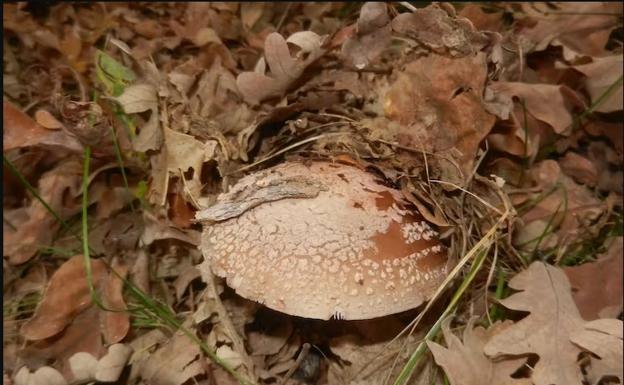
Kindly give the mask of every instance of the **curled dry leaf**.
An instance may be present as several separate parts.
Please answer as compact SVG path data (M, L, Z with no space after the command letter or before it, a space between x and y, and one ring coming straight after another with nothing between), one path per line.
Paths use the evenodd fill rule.
M623 306L622 300L623 294L623 277L624 273L623 262L624 257L623 238L618 236L610 245L606 253L595 261L576 266L562 268L571 283L574 300L583 318L588 321L600 318L615 318L622 312Z
M66 149L75 152L82 152L82 145L74 138L62 131L56 130L48 130L31 118L10 102L3 100L3 152L13 149L40 145Z
M122 107L127 114L133 114L147 111L151 111L149 119L141 128L137 136L133 138L132 144L135 150L141 152L159 149L163 140L163 134L160 125L160 119L158 109L158 100L156 88L150 84L135 84L126 88L122 94L115 99Z
M424 8L418 9L411 13L401 13L393 19L391 24L394 31L409 37L437 52L448 52L454 56L464 56L477 53L489 43L489 38L484 34L476 31L469 19L462 17L456 17L451 15L445 10L436 5L431 5Z
M392 27L390 25L390 19L387 12L387 5L382 2L367 2L362 6L359 18L356 25L356 33L345 41L342 46L342 55L347 59L347 63L359 69L363 69L382 53L383 50L387 48L391 40Z
M128 267L117 259L114 259L105 284L102 295L104 307L111 310L102 313L102 331L105 341L110 344L119 342L126 336L130 328L129 315L125 313L126 305L123 296L123 280L126 276L128 271Z
M622 4L617 2L599 2L569 3L561 2L556 4L554 10L547 3L522 3L522 11L527 17L535 21L535 23L526 23L526 27L519 30L518 35L536 44L533 49L539 51L546 49L549 44L563 46L588 56L603 56L605 52L605 46L613 29L617 26L618 19L622 13Z
M582 385L583 378L580 368L576 362L580 349L569 340L582 327L583 321L572 298L569 283L563 271L555 267L539 261L532 263L529 267L512 278L509 282L509 287L521 291L499 302L509 309L531 313L523 319L494 335L484 347L484 351L488 356L496 358L502 355L520 355L535 353L540 357L533 370L532 379L535 385Z
M503 18L501 12L484 12L482 6L478 4L465 3L459 13L460 16L469 19L476 29L482 31L490 31L501 32L504 24Z
M592 357L588 375L591 384L598 384L603 377L617 377L620 383L624 382L623 353L623 332L624 326L622 321L617 319L598 319L584 324L584 329L572 336L571 341L582 348L597 355L598 359Z
M239 75L236 80L237 87L247 102L255 104L270 98L282 96L289 88L303 73L307 66L314 62L324 54L324 50L320 48L322 38L310 31L306 31L305 40L298 37L293 40L285 40L278 32L273 32L266 37L265 44L265 60L271 70L271 77L257 72L244 72ZM290 53L287 42L295 44L301 44L305 41L301 47L301 52L309 55L305 58L293 58ZM319 43L311 43L314 39ZM313 49L307 52L306 49Z
M202 174L202 167L204 162L213 159L217 145L217 141L209 140L204 143L198 140L193 136L177 132L165 127L165 142L167 169L170 176L180 176L184 173L193 168L193 176L191 181L185 183L191 195L195 199L199 197L202 184L200 179Z
M433 355L437 364L443 368L449 380L452 385L532 385L531 380L524 378L518 379L510 377L526 360L526 358L519 358L493 361L484 354L483 348L490 338L511 326L512 321L499 322L495 323L487 330L482 327L474 327L475 318L471 319L465 327L463 335L463 342L451 332L449 326L451 318L443 321L442 328L447 348L431 341L426 342Z
M94 325L99 325L100 321L100 311L94 306L90 306L85 310L78 314L66 328L62 332L55 336L42 340L27 344L21 353L22 358L26 364L31 367L35 367L41 362L55 362L55 366L63 375L66 379L70 379L72 376L68 359L76 353L81 352L86 352L96 357L100 357L106 352L100 332Z
M58 228L59 224L46 208L37 199L33 198L29 206L12 211L6 216L13 227L4 232L3 255L9 257L9 261L13 264L20 264L29 260L41 246L51 245L54 234L54 229ZM49 207L62 217L66 217L75 214L79 208L77 202L66 199L67 195L76 197L80 187L82 169L81 162L72 157L61 162L57 166L40 177L38 185L38 192L43 201L47 203Z
M582 73L586 76L585 85L591 99L592 105L595 106L594 111L608 113L608 112L619 111L623 109L623 97L622 84L624 58L621 54L603 57L593 57L591 63L571 67ZM607 92L610 94L603 99Z
M495 82L488 87L495 93L503 93L511 97L517 97L526 108L527 113L548 124L552 127L555 133L564 135L569 133L572 127L572 116L566 105L562 90L565 86L546 84L532 84L516 82Z
M194 377L205 373L205 365L202 360L202 355L199 346L184 334L180 333L176 333L172 338L167 341L149 356L145 356L140 360L133 363L137 368L142 379L147 383L157 385L180 385Z
M606 204L600 201L587 187L577 184L569 177L563 174L557 162L553 160L545 160L535 165L531 173L534 180L541 190L531 195L534 203L521 217L527 226L518 229L514 242L518 247L528 251L534 250L538 246L543 249L557 244L561 246L578 241L589 235L586 229L591 228L591 223L606 211ZM530 227L531 222L539 222L539 226L535 224Z
M85 270L84 256L78 255L71 258L66 262L52 275L41 302L38 306L33 317L24 324L20 333L27 339L33 341L43 340L59 333L68 326L77 315L84 311L92 305L92 299ZM126 274L127 268L116 263L112 266L118 273L109 272L107 279L107 270L105 264L100 260L91 260L91 277L94 287L102 292L104 305L121 312L104 312L103 333L109 343L116 343L125 336L129 328L128 315L120 311L125 309L125 305L122 295L123 278Z
M36 111L35 115L35 119L37 123L44 127L44 128L54 130L62 128L63 124L56 119L50 112L44 109L41 109Z
M32 318L23 325L21 332L26 339L33 341L25 349L24 353L28 360L47 359L59 360L62 374L68 379L71 377L69 358L79 352L84 352L98 358L104 354L101 333L108 343L114 343L124 338L129 328L128 314L121 312L113 312L102 310L93 304L87 280L83 256L77 255L65 262L52 276L48 287ZM91 265L92 282L96 289L96 295L100 295L105 306L117 310L125 310L125 305L122 296L122 281L115 273L107 271L105 264L99 260L92 260ZM117 274L125 276L125 269L114 263L114 267L119 268Z
M84 257L79 255L73 257L61 266L52 276L49 284L44 294L43 299L37 308L33 317L26 322L21 329L21 333L27 340L41 340L55 335L64 329L73 319L76 315L83 311L91 305L91 296L85 272ZM92 264L92 276L93 284L97 285L104 279L106 268L102 261L94 260Z
M595 164L590 159L569 150L559 161L560 166L563 172L579 183L592 187L597 185L599 176L599 172Z

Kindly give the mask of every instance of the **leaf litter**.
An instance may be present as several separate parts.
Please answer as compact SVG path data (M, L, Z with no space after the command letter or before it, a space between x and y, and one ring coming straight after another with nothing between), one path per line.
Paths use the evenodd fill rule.
M19 3L3 4L4 240L4 380L18 384L104 382L182 384L191 381L210 383L299 384L446 384L622 384L622 70L621 3L504 3L414 6L410 3L361 3L206 3L174 4L111 3L35 5ZM238 296L221 278L198 272L201 227L194 212L214 205L217 196L247 173L292 159L328 159L365 167L396 188L439 230L453 260L483 254L452 275L442 297L423 308L364 322L305 320L281 314ZM92 149L91 174L83 175L86 149ZM424 335L431 354L415 354ZM235 216L246 208L232 204L227 215ZM400 334L416 320L415 330ZM449 302L454 290L464 295ZM440 324L441 314L453 314Z

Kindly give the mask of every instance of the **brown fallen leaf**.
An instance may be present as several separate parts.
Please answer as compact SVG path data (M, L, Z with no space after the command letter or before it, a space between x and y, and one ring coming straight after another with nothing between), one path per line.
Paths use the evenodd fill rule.
M503 93L520 99L520 103L526 105L526 111L538 119L550 125L557 134L567 135L572 127L572 115L568 109L561 89L566 86L546 84L532 84L516 82L495 82L489 86L494 92Z
M598 199L593 192L586 187L578 184L562 172L557 162L553 160L545 160L535 165L530 173L536 185L540 187L540 191L527 196L533 198L533 204L521 216L526 226L518 228L514 236L514 244L518 247L527 251L534 251L536 247L541 250L557 245L563 247L575 242L578 242L591 235L591 224L605 212L606 204ZM530 222L541 222L540 226L529 228Z
M600 318L616 318L622 311L623 305L622 301L623 293L623 257L624 253L623 246L624 242L621 236L613 241L604 255L598 257L596 261L586 263L581 265L563 268L571 284L574 300L583 318L588 321Z
M459 15L468 19L469 19L476 29L482 31L491 31L500 32L503 27L503 21L502 12L484 12L482 6L478 4L465 3L465 5L460 9Z
M32 364L43 359L51 359L59 362L61 372L67 380L71 378L70 364L68 360L77 352L86 352L98 359L105 353L102 334L108 343L115 343L124 338L130 328L128 314L124 312L125 306L122 296L122 281L116 274L107 271L106 265L100 260L91 260L93 284L104 305L119 312L113 312L99 309L93 302L87 280L83 256L77 255L68 260L53 274L33 317L23 325L20 332L27 340L34 341L26 346L23 353ZM125 268L113 262L122 278L125 274Z
M126 277L128 270L127 266L115 258L112 264L102 293L103 305L109 310L102 313L101 317L103 318L101 328L103 336L107 344L114 344L120 342L127 334L130 328L129 315L124 311L127 308L123 297L123 281Z
M579 183L592 187L596 186L599 178L598 171L595 164L591 162L591 160L575 152L569 151L559 161L562 171Z
M3 152L13 149L40 145L66 149L75 152L82 152L82 146L74 137L70 136L63 131L57 130L48 130L24 113L10 102L3 100Z
M400 14L393 19L391 24L394 31L414 39L436 52L448 52L454 56L464 56L476 53L488 44L489 38L481 32L476 31L469 19L452 15L437 5L430 5L422 9L418 9L413 12Z
M623 339L623 321L616 319L598 319L584 324L584 329L571 337L571 341L582 348L597 355L600 359L591 358L591 364L588 375L591 384L597 384L604 377L618 377L620 384L624 380Z
M241 21L244 27L248 29L252 29L255 24L262 16L266 5L262 2L243 2L240 6Z
M121 95L115 99L122 107L127 114L141 113L147 111L151 111L148 121L140 127L138 135L133 138L132 144L135 151L144 152L150 150L155 150L159 149L163 141L163 134L160 125L160 118L158 110L158 101L157 90L153 85L140 83L127 87Z
M214 157L217 144L216 140L209 140L205 142L198 141L195 137L165 128L165 144L167 164L167 170L171 176L180 176L190 169L193 169L193 178L189 181L184 181L185 186L192 199L186 199L188 200L199 198L202 185L200 178L201 178L203 163L210 160Z
M442 329L447 348L431 341L426 342L434 356L436 363L442 367L452 385L532 385L531 381L526 378L515 379L510 376L525 362L527 358L522 358L493 361L484 354L483 348L490 338L511 326L512 321L498 322L486 330L482 327L474 327L475 318L471 319L465 327L463 335L463 342L451 332L449 326L451 318L442 323Z
M237 87L247 102L255 104L270 98L282 96L289 88L303 73L306 67L322 56L325 51L321 48L321 37L310 31L302 31L294 34L286 40L278 32L273 32L266 37L265 44L265 60L271 72L271 77L264 74L264 61L261 61L257 72L242 72L236 79ZM292 58L287 42L299 45L301 54L308 54L307 58ZM301 44L299 37L306 33L306 45ZM317 44L310 44L310 40L316 40Z
M87 352L95 357L100 357L105 354L106 350L103 344L99 329L92 327L99 324L100 320L99 315L100 311L95 306L89 306L86 310L78 314L64 330L55 336L28 344L21 352L21 357L28 367L35 367L39 365L43 362L54 361L55 365L66 379L70 379L72 375L68 359L77 352Z
M203 361L201 351L198 345L181 332L176 334L154 352L138 361L133 361L133 367L136 366L136 370L140 373L140 377L147 383L157 385L180 385L194 377L205 373L206 366Z
M47 129L54 130L62 128L63 124L56 119L50 112L44 109L40 109L35 112L35 118L36 122L42 126Z
M192 209L183 198L181 194L170 194L169 204L169 208L170 218L173 223L179 227L184 229L188 228L192 225L192 221L195 215L195 210Z
M619 111L623 109L623 101L622 82L624 57L621 54L603 57L596 57L592 58L592 63L573 66L571 67L582 73L586 76L585 85L591 99L592 104L596 105L593 111L608 113L608 112ZM608 89L610 93L605 99L601 99Z
M371 62L381 54L383 50L387 48L391 40L391 35L392 29L387 11L387 5L382 2L367 2L361 7L359 18L356 24L356 34L345 41L342 46L342 55L345 57L348 64L362 70Z
M385 96L384 111L387 117L401 124L397 139L401 145L438 153L458 150L459 154L454 157L461 168L463 175L457 175L456 167L449 163L444 163L440 168L447 178L458 184L463 184L472 171L473 162L480 143L494 123L495 117L486 111L483 105L482 96L487 74L485 54L481 53L476 55L459 58L451 58L434 54L418 59L407 65Z
M55 335L61 331L71 322L74 317L91 305L91 295L85 273L84 258L79 255L71 258L54 273L40 303L37 308L33 317L26 322L21 329L21 333L27 340L41 340ZM102 261L94 260L92 264L92 279L94 285L99 285L104 278L106 268Z
M522 11L534 23L526 22L524 28L519 29L518 34L531 41L535 44L534 50L540 51L546 49L549 44L555 44L570 48L585 55L592 56L602 56L606 54L605 47L612 30L617 26L618 18L622 13L622 4L615 2L593 2L573 3L559 2L552 8L546 3L522 3Z
M9 219L13 227L4 232L3 255L9 257L9 261L13 264L20 264L29 260L41 246L51 245L55 230L59 227L58 222L40 202L33 198L29 206L10 212L16 216ZM79 208L76 201L69 200L67 196L77 196L80 187L82 170L82 162L74 158L68 158L60 163L55 167L41 176L38 183L38 192L43 201L62 218L75 214Z
M570 341L570 337L579 331L583 326L583 321L571 295L570 286L564 273L556 267L536 261L525 270L520 272L509 281L509 287L521 291L499 302L509 309L531 313L529 315L495 335L486 344L483 351L489 356L495 358L504 355L521 355L535 353L540 357L533 370L532 379L535 385L582 385L584 376L576 362L580 349Z

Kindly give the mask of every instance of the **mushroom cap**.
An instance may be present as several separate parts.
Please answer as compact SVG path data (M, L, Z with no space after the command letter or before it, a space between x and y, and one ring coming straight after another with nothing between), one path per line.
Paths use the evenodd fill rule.
M437 232L418 214L405 209L406 203L399 191L382 185L374 175L353 166L323 161L310 162L288 162L244 177L227 193L219 196L215 205L198 213L197 219L204 222L201 249L213 272L227 279L227 284L242 296L284 313L308 318L357 320L383 316L415 308L430 298L448 273L446 250L439 241Z

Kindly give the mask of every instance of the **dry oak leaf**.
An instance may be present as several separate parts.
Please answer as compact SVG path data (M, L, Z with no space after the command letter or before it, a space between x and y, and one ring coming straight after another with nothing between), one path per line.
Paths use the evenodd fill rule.
M622 4L617 2L559 2L554 6L558 9L551 9L552 3L544 3L528 2L522 4L522 12L537 23L523 23L527 26L519 30L518 35L535 43L534 50L540 51L546 49L549 44L556 45L561 45L577 52L590 56L602 56L606 53L604 48L612 31L617 25L622 13Z
M38 306L33 317L26 322L21 329L21 333L27 340L41 340L55 335L63 330L66 326L70 324L74 317L92 305L91 297L85 273L84 258L79 255L73 257L63 264L52 276L49 284L44 294L43 299ZM98 285L105 276L106 267L102 261L92 260L92 277L94 285Z
M453 175L456 168L448 163L444 163L439 167L445 174L446 179L462 185L466 177L471 174L473 162L481 141L489 132L496 118L485 110L482 97L487 75L487 67L485 53L476 54L478 55L455 58L432 54L409 63L385 95L384 110L386 117L401 124L396 140L402 145L439 153L456 149L461 153L455 159L460 165L463 176Z
M359 18L356 25L356 34L348 38L342 45L342 53L350 64L354 66L358 69L363 69L372 61L381 54L383 50L387 48L391 41L392 28L390 24L390 18L387 12L387 5L382 2L367 2L362 6Z
M579 183L592 187L597 185L599 177L599 172L595 163L586 157L577 153L569 150L559 161L560 166L564 173L571 177Z
M181 385L191 378L205 373L206 364L203 361L201 352L199 346L184 334L180 333L176 334L152 354L148 355L133 363L133 371L135 366L140 376L146 383L156 385Z
M465 327L463 335L463 342L451 332L449 326L451 319L449 318L442 323L442 330L447 348L431 341L426 342L432 353L437 364L442 367L452 385L532 385L531 381L525 378L517 379L510 377L527 359L525 358L494 361L488 358L483 351L483 347L491 337L511 326L512 322L508 321L495 323L487 330L482 327L474 327L474 322L477 318L472 318Z
M483 33L476 31L470 20L466 18L452 16L445 10L436 5L432 5L416 10L412 13L402 13L395 17L391 23L392 29L396 32L414 39L436 52L442 53L447 51L453 56L459 57L477 53L489 43L489 38Z
M4 226L3 255L9 257L10 264L20 264L29 260L35 253L39 247L52 244L54 233L53 229L58 228L58 223L46 208L37 199L32 199L30 206L4 212L13 227ZM41 198L57 213L63 218L67 217L76 213L77 206L73 206L67 196L76 196L80 186L82 163L74 158L68 158L41 176L38 182L38 191Z
M278 32L273 32L266 37L265 44L265 60L271 72L271 77L264 74L264 60L260 61L255 72L244 72L239 75L236 80L237 87L247 102L255 104L270 98L281 97L289 88L303 73L307 66L322 56L325 51L320 48L322 44L322 37L311 31L302 31L291 35L286 41ZM301 48L300 54L308 54L307 58L293 58L288 47L288 42L296 45Z
M624 242L622 237L618 237L609 246L604 256L598 256L596 261L590 262L577 266L563 268L571 284L574 299L584 320L590 321L600 318L614 318L619 316L623 308L623 282L624 270L623 266L624 252Z
M517 97L525 105L527 112L537 119L550 125L557 134L567 135L572 127L572 115L568 109L562 91L565 86L546 84L532 84L516 82L497 82L490 85L491 90L497 93L505 94L511 97Z
M509 283L510 288L521 291L499 302L507 308L531 313L526 317L492 337L484 347L484 351L488 356L496 358L502 355L521 355L535 353L540 357L533 370L532 379L535 385L583 385L583 375L576 361L581 350L570 341L570 337L582 329L584 323L572 298L568 281L562 269L537 261L512 278Z
M620 385L624 381L623 354L623 321L616 319L599 319L585 323L584 329L571 337L571 341L584 349L597 355L600 359L591 358L591 365L588 371L588 378L592 384L597 384L604 377L618 377Z
M32 318L24 324L21 330L22 335L31 342L24 349L23 354L25 361L31 365L40 360L57 360L61 372L69 381L72 377L70 358L76 353L82 352L87 353L99 359L106 353L103 343L112 344L119 342L127 334L130 325L128 315L122 311L126 308L122 295L122 280L126 273L127 269L114 260L112 264L117 273L108 270L105 264L100 259L91 262L93 284L105 307L114 311L102 310L93 303L86 277L84 257L78 254L65 262L52 276L43 297Z
M623 97L622 84L624 57L621 54L603 57L593 57L591 63L571 67L582 73L586 76L585 85L591 99L592 103L597 105L594 111L606 113L623 110ZM610 94L598 104L596 104L608 90ZM616 87L610 90L611 87Z
M165 142L167 169L170 175L175 176L179 176L188 171L191 167L193 170L193 177L188 186L191 194L195 198L199 197L202 186L200 178L202 173L202 166L204 162L211 160L214 156L217 144L216 140L210 140L204 143L196 139L192 136L175 131L165 127Z
M147 111L151 111L149 119L140 129L139 133L132 139L132 144L135 151L144 152L150 150L155 150L159 149L163 141L163 134L160 125L160 119L158 109L158 99L157 90L152 84L135 84L126 88L122 94L115 99L123 108L127 114L133 114Z
M593 192L585 186L579 185L561 171L559 164L553 160L545 160L535 165L530 173L536 185L540 187L541 191L530 195L537 203L522 215L522 220L527 224L536 221L541 222L543 227L537 234L542 234L547 227L551 229L550 233L540 242L538 236L523 233L526 229L521 227L515 235L514 243L526 250L533 250L538 244L543 248L548 243L563 245L579 241L590 234L586 229L591 228L591 224L605 212L607 207L605 203L597 198Z

